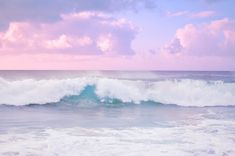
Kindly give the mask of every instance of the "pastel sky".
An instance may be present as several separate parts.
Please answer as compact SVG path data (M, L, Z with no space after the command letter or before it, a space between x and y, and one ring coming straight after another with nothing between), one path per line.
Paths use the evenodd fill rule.
M64 70L68 69L75 70L235 70L235 9L234 0L0 0L0 69L60 69Z

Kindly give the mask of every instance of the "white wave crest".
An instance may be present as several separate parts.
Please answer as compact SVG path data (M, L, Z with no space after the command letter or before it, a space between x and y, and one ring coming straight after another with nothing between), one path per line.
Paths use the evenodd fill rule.
M48 79L42 80L28 79L16 81L12 81L4 79L0 79L0 104L16 105L39 104L43 104L57 102L65 96L74 95L79 95L84 88L88 85L92 85L96 86L95 93L101 100L106 97L119 99L125 102L132 102L138 104L142 101L152 101L167 104L175 104L185 106L218 106L235 105L235 83L224 83L221 81L217 81L209 82L201 80L193 80L189 79L179 80L147 81L135 80L126 80L102 78L80 77L81 78L65 79Z

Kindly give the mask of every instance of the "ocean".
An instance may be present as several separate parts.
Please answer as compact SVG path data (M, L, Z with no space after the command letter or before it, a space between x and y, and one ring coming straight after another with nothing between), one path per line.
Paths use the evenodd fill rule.
M0 71L0 155L7 156L174 156L235 156L235 72L224 72L174 71L54 71Z

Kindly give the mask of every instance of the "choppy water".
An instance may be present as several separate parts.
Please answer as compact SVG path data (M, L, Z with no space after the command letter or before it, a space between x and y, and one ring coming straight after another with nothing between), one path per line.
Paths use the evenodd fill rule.
M66 155L70 156L85 155L129 155L133 156L142 155L227 155L235 155L235 72L229 72L116 72L112 71L100 72L96 71L90 72L82 71L0 71L0 155Z

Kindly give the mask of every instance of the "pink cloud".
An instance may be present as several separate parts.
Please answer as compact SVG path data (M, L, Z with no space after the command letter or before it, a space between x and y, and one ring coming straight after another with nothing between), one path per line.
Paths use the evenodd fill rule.
M175 36L170 43L166 44L162 49L163 52L187 55L200 56L235 56L235 51L234 53L235 45L235 22L229 19L225 18L226 19L217 20L210 22L212 23L207 23L198 25L190 24L185 25L184 27L177 30Z
M113 45L113 41L112 36L109 32L109 34L101 35L100 36L97 41L97 46L100 50L104 52L111 51L113 48L114 50Z
M187 16L189 13L189 11L183 11L173 12L167 11L166 14L166 16L171 17L183 16Z
M1 25L8 25L12 21L32 21L43 22L41 21L53 22L57 21L60 17L61 14L65 14L70 12L75 9L77 12L88 11L96 11L112 13L116 12L127 11L139 11L145 9L152 9L156 7L156 0L97 0L93 1L87 0L44 0L39 1L31 0L0 0L0 17Z
M57 38L57 39L45 41L47 42L45 44L46 48L51 49L64 49L76 47L82 47L91 45L93 42L91 38L87 36L79 37L81 38L75 37L70 37L66 35L62 34L62 35Z
M0 32L0 53L15 53L13 54L22 53L47 53L60 52L78 54L88 54L86 55L95 54L110 53L115 54L115 53L124 55L133 53L133 50L131 48L131 43L135 36L137 29L132 23L125 19L116 19L109 15L99 12L82 12L78 13L65 14L61 15L61 20L55 23L44 24L24 22L11 22L7 30L3 32Z
M200 11L202 12L193 13L192 12L191 17L199 18L203 18L210 17L216 14L215 13L214 11Z
M215 15L215 12L210 10L206 10L206 11L195 12L185 11L172 12L168 11L166 12L166 16L171 17L186 16L186 17L195 18L204 18L211 17Z

